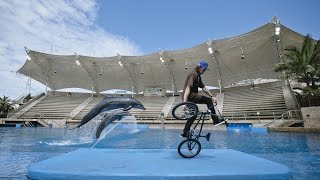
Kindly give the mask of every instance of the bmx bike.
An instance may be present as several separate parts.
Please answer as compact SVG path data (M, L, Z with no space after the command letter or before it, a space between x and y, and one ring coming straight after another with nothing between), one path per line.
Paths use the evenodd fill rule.
M179 120L192 120L190 119L196 120L197 116L200 115L199 119L197 121L189 131L185 140L182 141L178 146L178 152L182 157L187 158L192 158L196 156L200 153L201 149L201 143L199 142L199 138L204 137L208 142L210 139L210 133L205 134L207 135L201 135L203 126L206 116L211 114L211 112L209 109L205 111L199 112L198 106L194 103L190 102L183 102L178 104L173 108L172 113L173 117ZM199 124L200 124L200 128L198 133L196 133L196 129ZM225 120L224 121L217 124L215 126L222 124ZM220 115L221 117L221 113L218 111Z

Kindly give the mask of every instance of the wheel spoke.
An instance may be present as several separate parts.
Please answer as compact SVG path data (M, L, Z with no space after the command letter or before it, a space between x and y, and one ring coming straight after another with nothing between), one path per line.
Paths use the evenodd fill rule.
M198 110L198 108L196 104L189 102L183 102L178 104L173 108L172 113L173 117L175 117L177 119L184 120L191 119L197 116Z
M185 158L190 158L194 157L199 154L199 153L201 150L201 145L199 141L195 139L186 139L180 143L178 147L178 151L181 156Z

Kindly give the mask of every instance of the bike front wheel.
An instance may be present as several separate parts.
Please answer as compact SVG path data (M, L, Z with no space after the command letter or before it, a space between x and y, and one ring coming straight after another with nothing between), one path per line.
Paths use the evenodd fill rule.
M187 120L196 118L196 117L198 113L198 107L195 103L189 102L182 102L173 107L172 112L173 117L180 120Z
M187 158L192 158L196 156L200 153L201 149L201 145L199 141L195 139L185 139L179 144L178 148L178 152L182 157Z

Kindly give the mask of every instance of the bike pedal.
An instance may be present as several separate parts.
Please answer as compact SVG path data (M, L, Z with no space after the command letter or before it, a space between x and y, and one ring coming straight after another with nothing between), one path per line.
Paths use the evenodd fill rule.
M205 137L208 142L210 139L210 135L212 134L208 133Z
M227 125L228 121L227 123L228 119L225 119L225 120L218 123L213 126L215 127L220 126L222 124L226 124L227 128L228 127L228 123Z

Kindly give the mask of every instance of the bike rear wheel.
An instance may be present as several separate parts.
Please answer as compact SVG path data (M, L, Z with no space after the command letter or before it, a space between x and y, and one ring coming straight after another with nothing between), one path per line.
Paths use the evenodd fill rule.
M178 152L182 157L187 158L192 158L196 156L200 153L201 149L201 145L199 141L195 139L185 139L179 144L178 148Z
M195 119L198 113L198 107L195 103L189 102L184 102L177 104L172 110L172 114L174 118L181 120L184 120Z

